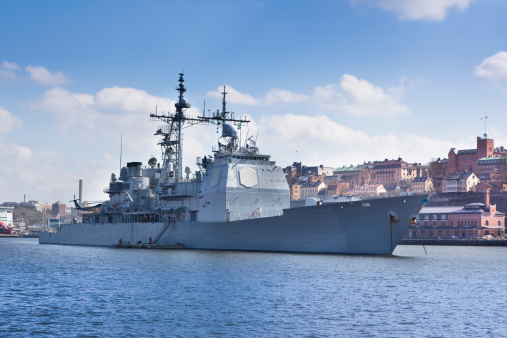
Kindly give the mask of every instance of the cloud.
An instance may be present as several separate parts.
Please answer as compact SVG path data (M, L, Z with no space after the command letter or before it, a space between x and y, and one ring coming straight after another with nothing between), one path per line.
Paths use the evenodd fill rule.
M260 102L252 96L248 94L241 93L231 86L227 85L225 89L227 93L227 101L233 104L254 106L260 104ZM219 86L216 91L209 91L206 96L212 98L217 98L222 99L223 95L224 86Z
M27 168L29 163L32 158L33 153L31 149L27 147L15 144L10 143L7 141L1 140L0 145L0 157L3 159L0 162L0 171L7 176L3 177L9 177L9 175L17 175L23 168Z
M467 9L472 0L352 0L353 3L365 3L382 9L382 10L395 12L401 20L408 20L443 21L446 17L448 10L455 8L461 11L463 11Z
M361 79L349 74L344 74L338 83L321 86L315 88L312 95L308 95L275 88L270 90L264 97L259 98L255 98L248 94L244 94L229 86L225 88L229 94L227 102L240 105L264 105L297 104L308 102L313 102L318 107L326 111L355 116L373 116L392 117L402 115L411 114L408 107L400 103L401 98L405 90L404 84L408 79L402 78L400 86L391 88L384 90L382 87L376 86L365 80ZM216 91L208 92L207 97L222 98L221 93L224 87L219 87ZM417 84L412 81L411 86Z
M25 180L29 180L37 169L48 175L40 185L48 189L47 192L40 190L40 196L49 196L54 200L63 199L74 194L78 179L84 179L86 186L86 199L99 200L107 198L102 191L107 185L112 172L119 174L120 137L122 136L122 147L123 151L122 166L131 161L142 161L145 165L152 154L161 162L160 147L157 143L161 138L153 133L163 121L150 121L150 113L155 113L155 107L158 106L158 115L165 115L174 112L175 101L149 94L145 91L133 88L124 88L115 86L103 89L94 94L84 93L76 93L60 87L56 87L46 91L42 96L32 101L30 108L47 114L55 119L53 123L64 137L53 131L51 136L73 146L58 148L58 154L40 150L46 162L41 164L43 158L38 156L25 169ZM216 135L214 128L196 126L184 130L184 165L195 169L195 157L211 153L211 143ZM65 183L51 188L48 180L56 176L61 176ZM197 108L189 108L186 113L190 115L199 115Z
M0 76L2 77L14 79L17 77L17 73L16 73L20 68L17 64L13 62L9 62L4 60L0 66Z
M19 119L12 115L6 110L2 107L0 107L0 122L1 120L0 127L0 132L7 132L9 131L16 126L19 126L23 123Z
M157 139L153 135L158 126L150 121L150 113L155 113L157 107L159 115L174 112L174 101L164 98L151 95L142 90L131 88L114 87L105 88L93 95L85 93L74 93L60 87L56 87L47 91L43 95L32 102L30 109L38 110L52 114L56 119L60 132L67 137L76 137L79 143L83 137L90 143L106 142L110 144L119 142L121 134L123 137L123 147L135 154L156 154L160 152L160 148L156 145ZM199 143L188 140L184 144L189 147L194 147L202 152L203 147ZM187 109L187 114L196 115L200 114L196 108ZM160 120L157 124L163 124Z
M285 90L274 88L269 91L266 95L264 100L264 104L268 105L279 104L277 103L287 104L300 103L306 101L310 99L310 97L306 95Z
M9 62L4 60L2 63L1 68L9 70L18 70L21 68L17 64L13 62Z
M155 113L155 107L157 106L160 111L168 111L172 105L170 100L165 98L153 96L142 90L131 88L123 88L115 86L114 87L103 89L95 95L94 103L97 107L99 109L106 111L121 111L138 112Z
M507 79L507 52L501 51L485 59L480 65L475 68L475 75L479 77L493 79Z
M411 113L408 107L399 103L403 90L403 86L388 90L391 94L385 91L380 87L374 85L365 80L361 80L349 74L346 74L341 77L339 84L331 84L324 87L317 87L314 92L314 100L319 107L340 113L356 116L379 116L392 117Z
M338 166L363 163L365 161L391 159L400 157L409 162L420 162L427 161L439 154L445 155L453 145L449 141L408 133L390 133L382 135L369 135L364 132L341 125L333 121L326 116L312 116L285 114L287 115L264 116L258 121L253 121L251 128L255 130L260 130L258 144L260 151L272 155L272 159L283 165L289 164L296 161L296 155L308 165L317 165Z
M49 70L42 66L34 66L30 65L24 68L28 72L31 79L40 84L51 85L58 85L70 83L70 81L64 74L59 71L52 73Z

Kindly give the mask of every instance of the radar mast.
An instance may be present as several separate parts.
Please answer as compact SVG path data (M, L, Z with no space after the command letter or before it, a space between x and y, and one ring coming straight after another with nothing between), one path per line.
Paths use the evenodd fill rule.
M162 136L162 138L158 143L162 149L162 161L165 172L163 175L165 184L172 180L175 184L183 179L182 129L201 123L211 123L222 127L222 134L224 133L223 129L226 122L231 122L235 124L248 124L250 121L246 119L235 119L233 113L226 111L225 90L225 85L224 87L222 107L222 112L217 111L216 113L210 116L201 116L193 117L185 114L186 110L191 107L190 103L183 97L186 90L184 83L184 73L179 73L179 85L175 88L179 93L178 101L175 103L176 113L149 114L152 120L160 120L164 122L154 134ZM173 178L170 173L174 170ZM231 113L231 117L227 116Z

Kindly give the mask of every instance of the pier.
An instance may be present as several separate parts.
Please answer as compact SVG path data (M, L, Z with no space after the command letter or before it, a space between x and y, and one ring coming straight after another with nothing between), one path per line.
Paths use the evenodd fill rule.
M424 240L418 239L402 239L398 245L435 245L458 246L507 246L507 240L480 240L458 239L422 239Z
M181 244L168 245L148 244L128 244L122 243L124 244L115 244L114 247L117 248L127 248L146 249L182 249L185 247Z

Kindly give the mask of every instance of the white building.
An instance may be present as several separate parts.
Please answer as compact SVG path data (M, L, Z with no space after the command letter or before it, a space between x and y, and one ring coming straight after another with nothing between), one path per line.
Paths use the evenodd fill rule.
M7 224L9 228L10 227L13 227L13 213L14 207L2 207L4 206L0 207L0 222L3 222Z
M446 193L453 192L467 192L475 189L476 185L480 182L479 178L473 173L466 173L461 174L449 174L444 177L442 181L442 192Z
M375 184L369 184L365 183L365 184L355 186L353 190L353 194L358 195L363 197L368 196L379 196L383 194L386 194L387 192L383 185L379 183Z

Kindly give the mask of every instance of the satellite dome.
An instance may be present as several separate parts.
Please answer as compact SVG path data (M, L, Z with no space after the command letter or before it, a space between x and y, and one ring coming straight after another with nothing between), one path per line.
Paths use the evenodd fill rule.
M151 168L155 168L157 164L157 159L155 157L151 157L148 162L148 163Z
M175 105L177 107L186 108L190 108L191 105L190 104L185 98L181 98Z
M229 136L233 138L237 138L237 133L235 129L231 125L227 124L226 123L223 127L223 136Z

